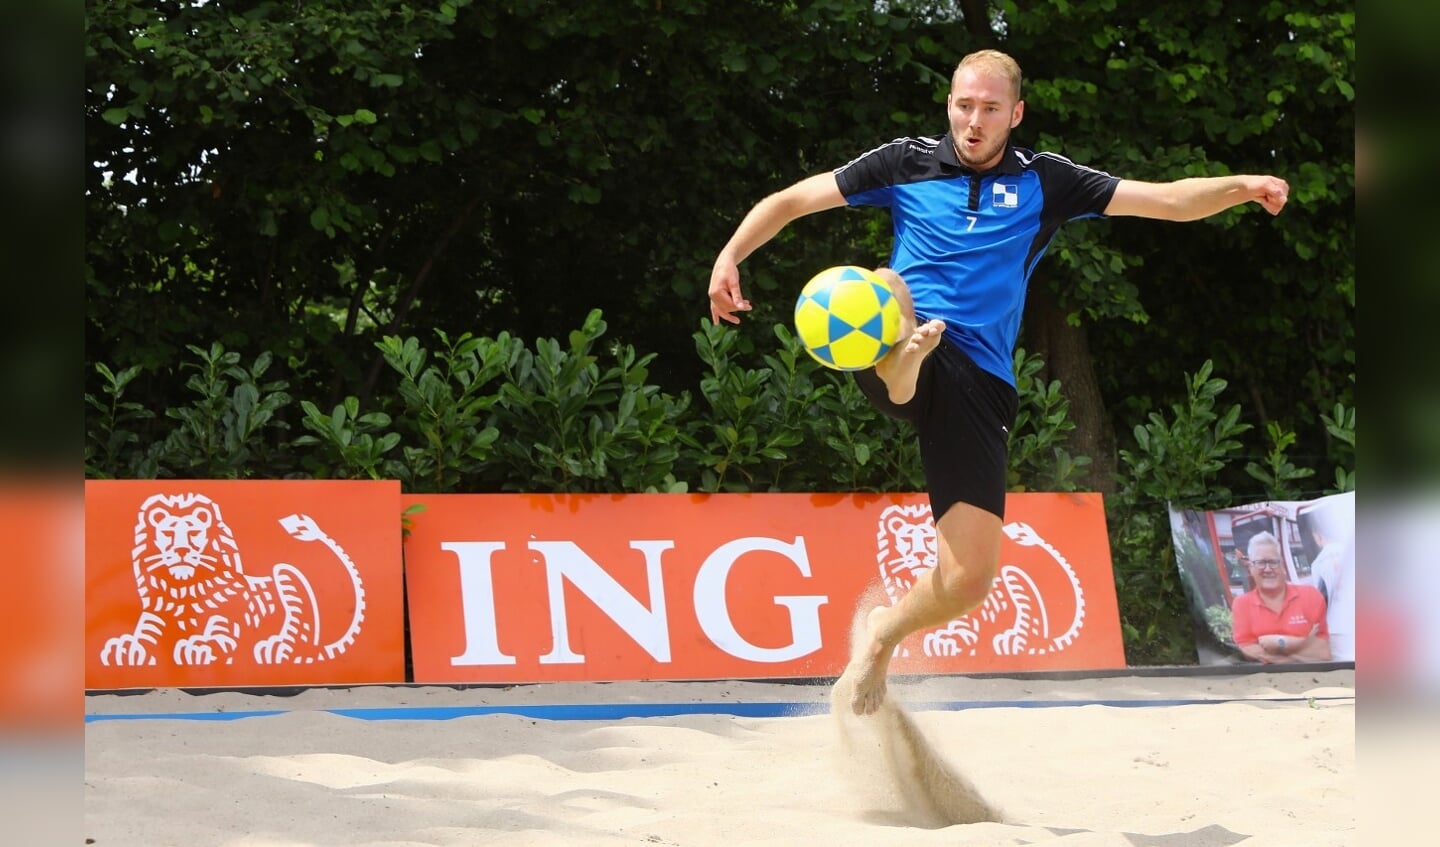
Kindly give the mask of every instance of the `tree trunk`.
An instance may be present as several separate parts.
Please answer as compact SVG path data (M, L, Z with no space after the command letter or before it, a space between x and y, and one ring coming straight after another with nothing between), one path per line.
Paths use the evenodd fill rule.
M988 46L994 39L994 34L990 26L990 5L988 0L960 0L959 4L961 8L963 20L968 33L973 36L986 42L983 46Z
M1060 379L1062 392L1069 404L1069 418L1077 425L1069 434L1068 448L1072 455L1086 455L1092 459L1086 477L1089 490L1112 494L1116 490L1115 475L1117 468L1116 441L1099 388L1085 326L1072 326L1067 321L1067 312L1060 307L1053 295L1041 286L1035 286L1029 291L1026 321L1026 335L1031 349L1042 357L1046 368L1039 374L1047 380Z
M391 331L405 325L405 320L423 285L433 270L437 261L443 256L449 243L467 222L482 198L478 195L472 199L435 243L419 269L412 278L409 286L398 300L388 327ZM368 401L373 394L385 362L383 353L378 353L373 356L370 370L363 388L362 401Z

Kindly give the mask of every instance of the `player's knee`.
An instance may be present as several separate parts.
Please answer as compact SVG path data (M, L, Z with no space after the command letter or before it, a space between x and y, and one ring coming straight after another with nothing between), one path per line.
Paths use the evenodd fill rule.
M902 306L902 328L910 321L914 320L914 305L907 285L899 274L892 269L887 267L876 268L874 273L888 285Z
M978 556L964 563L950 562L948 567L941 567L938 572L939 580L938 589L948 606L967 610L982 602L990 590L998 569L998 557Z
M908 287L901 276L891 268L885 267L875 268L874 273L885 281L894 290L908 294Z

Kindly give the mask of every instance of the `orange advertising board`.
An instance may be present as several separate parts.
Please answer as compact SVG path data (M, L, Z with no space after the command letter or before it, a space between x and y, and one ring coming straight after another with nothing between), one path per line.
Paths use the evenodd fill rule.
M511 683L543 681L817 677L838 675L847 660L849 630L858 599L866 592L892 603L935 561L936 537L925 495L758 494L656 495L404 495L402 505L423 504L404 545L414 681L425 683ZM985 603L947 626L918 632L903 643L890 667L894 673L969 673L1034 670L1123 668L1125 664L1101 495L1024 493L1008 497L1001 570Z
M398 481L228 481L123 480L87 482L85 487L86 687L91 689L303 685L402 681L405 673Z

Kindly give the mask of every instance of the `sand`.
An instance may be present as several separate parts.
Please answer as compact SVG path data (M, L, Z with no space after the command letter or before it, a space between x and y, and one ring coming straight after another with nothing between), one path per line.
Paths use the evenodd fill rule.
M291 696L169 691L87 697L90 716L280 710L281 714L216 721L173 719L93 720L86 725L85 836L100 847L279 847L293 845L829 845L1035 845L1157 847L1348 845L1357 843L1353 670L1200 676L1118 676L1076 679L942 677L891 680L888 708L868 719L830 710L830 685L746 682L558 684L504 688L374 687L305 690ZM496 713L436 719L369 720L328 711L450 707L673 703L711 713L744 704L789 703L802 713L761 718L709 713L578 721Z

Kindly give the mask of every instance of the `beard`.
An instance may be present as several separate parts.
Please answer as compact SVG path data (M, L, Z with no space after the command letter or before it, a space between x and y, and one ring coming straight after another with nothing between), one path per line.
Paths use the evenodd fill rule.
M1004 150L1005 142L1010 138L1008 134L998 138L988 138L979 145L977 153L971 153L966 145L961 144L955 152L961 163L966 164L976 170L980 170L994 163L995 157L999 155L999 151Z
M1009 132L997 138L986 138L981 144L977 152L971 153L963 143L964 134L952 135L952 137L962 139L962 143L956 145L956 155L960 162L965 165L977 170L993 165L996 158L1004 148L1008 140Z

